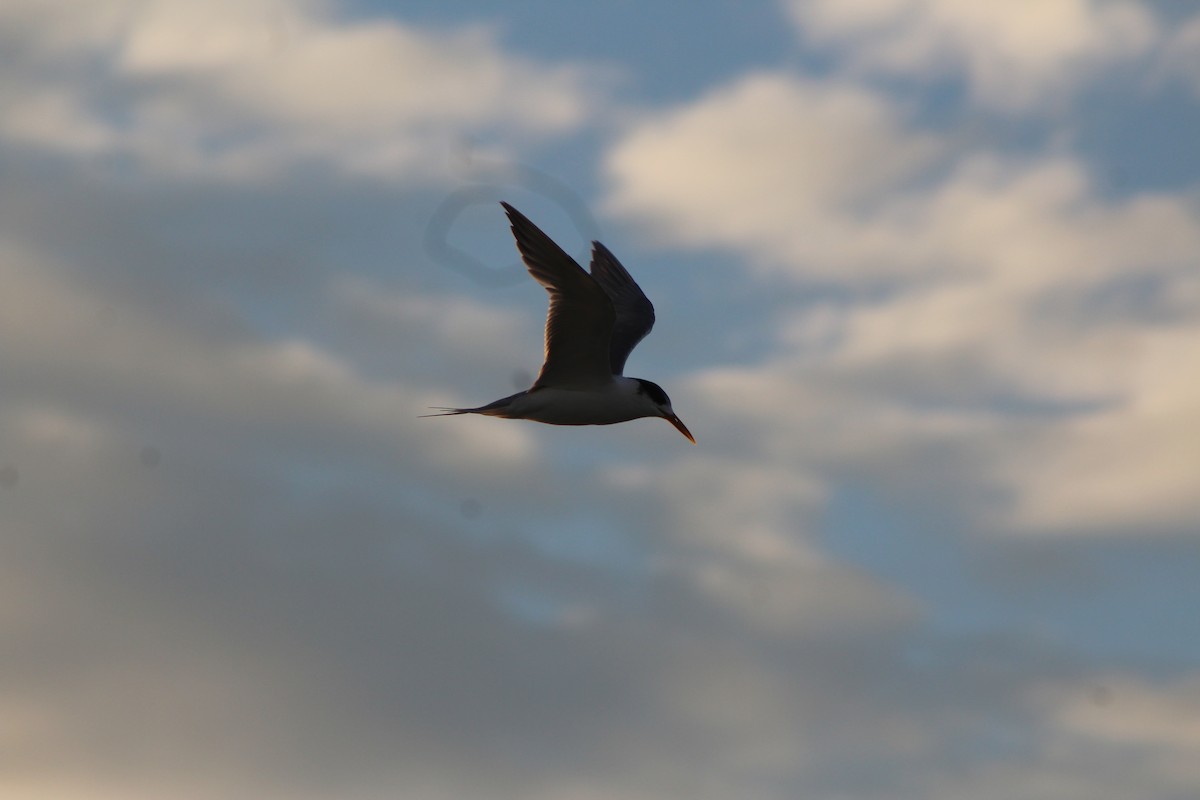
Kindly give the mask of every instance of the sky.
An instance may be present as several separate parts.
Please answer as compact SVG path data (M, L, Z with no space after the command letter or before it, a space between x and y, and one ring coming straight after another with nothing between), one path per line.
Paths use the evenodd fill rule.
M0 798L540 800L1191 800L1200 790L1200 324L1200 4L1144 0L792 0L752 3L385 2L381 0L0 0ZM477 417L421 418L430 406L479 405L526 387L539 366L546 295L521 268L499 201L511 202L581 260L598 238L630 269L657 307L657 328L630 357L626 372L662 384L698 445L659 419L580 429Z

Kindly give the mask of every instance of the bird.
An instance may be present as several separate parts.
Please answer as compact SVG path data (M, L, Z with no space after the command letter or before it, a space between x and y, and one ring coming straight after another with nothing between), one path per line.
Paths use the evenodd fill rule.
M585 270L544 232L513 206L502 201L519 253L530 275L548 291L549 303L544 336L544 363L530 388L475 408L434 407L438 413L423 416L446 416L472 414L512 419L525 419L553 425L608 425L646 417L664 418L694 445L696 440L676 413L666 392L653 381L623 376L625 363L633 348L650 332L656 320L653 305L619 260L600 241L592 241L590 272Z

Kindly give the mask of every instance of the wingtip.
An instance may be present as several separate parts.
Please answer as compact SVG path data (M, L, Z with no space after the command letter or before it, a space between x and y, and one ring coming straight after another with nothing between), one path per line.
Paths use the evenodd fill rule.
M506 214L511 229L514 235L519 241L520 237L520 231L531 227L536 228L530 220L521 212L508 202L504 201L499 201Z

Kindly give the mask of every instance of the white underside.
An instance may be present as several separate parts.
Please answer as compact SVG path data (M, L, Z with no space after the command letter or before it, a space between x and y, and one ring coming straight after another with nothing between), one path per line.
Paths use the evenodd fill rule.
M564 425L601 425L617 423L644 417L658 416L658 410L644 394L637 393L637 381L616 375L612 382L593 390L571 390L546 387L517 398L504 411L505 417L527 419L549 424Z

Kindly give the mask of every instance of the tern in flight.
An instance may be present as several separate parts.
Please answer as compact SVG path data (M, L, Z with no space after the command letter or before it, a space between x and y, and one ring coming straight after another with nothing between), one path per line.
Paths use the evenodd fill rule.
M433 416L476 414L512 419L526 419L556 425L607 425L645 417L662 417L694 444L694 438L673 410L670 399L660 386L648 380L626 377L622 374L629 352L650 332L655 320L654 307L624 267L601 242L593 241L590 274L526 217L510 205L502 202L521 256L531 276L549 293L549 306L545 329L545 358L539 374L531 388L476 408L442 408Z

